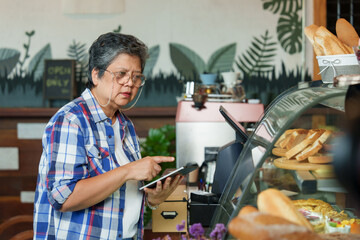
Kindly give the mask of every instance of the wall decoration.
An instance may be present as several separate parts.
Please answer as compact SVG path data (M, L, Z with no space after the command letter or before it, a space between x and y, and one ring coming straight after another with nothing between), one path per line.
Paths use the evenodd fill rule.
M238 57L238 61L236 61L236 65L242 73L242 76L247 76L250 78L256 75L265 75L271 72L274 68L274 59L276 55L276 48L277 42L273 41L271 35L270 37L267 29L265 34L258 37L253 37L253 39L250 46L242 55Z
M27 37L27 43L23 44L25 52L21 60L21 52L15 49L3 48L0 49L0 85L1 89L0 100L0 107L38 107L42 105L42 100L41 96L42 88L42 77L44 69L44 60L52 57L50 44L46 45L34 55L31 59L29 53L31 39L34 35L36 31L24 32ZM29 61L27 70L24 67L25 62Z
M187 47L181 44L175 43L170 43L170 53L171 59L173 63L185 81L199 81L199 77L201 73L218 73L231 71L236 51L236 42L222 47L215 51L210 57L210 58L206 64L202 58L194 51Z
M302 33L301 18L298 14L302 8L302 0L262 0L264 10L269 10L275 14L279 13L280 15L277 25L277 37L279 42L281 46L287 53L292 54L298 53L302 51Z
M300 61L302 57L301 20L302 0L261 0L248 2L244 0L234 1L224 4L219 0L210 1L200 0L195 3L191 0L175 1L158 0L157 5L150 1L140 0L133 0L126 11L118 15L99 15L93 14L84 16L64 15L61 9L61 3L40 0L35 5L48 7L52 12L43 12L35 7L36 14L40 16L51 14L52 25L40 25L35 21L29 20L29 24L33 24L37 31L24 29L21 20L15 19L13 30L3 29L11 38L5 38L0 49L0 107L42 107L42 87L45 59L52 59L55 52L55 59L64 59L68 58L76 60L76 87L78 96L84 90L88 72L88 49L94 36L108 31L123 32L137 36L149 45L149 56L144 72L147 80L137 106L176 106L184 91L186 81L200 82L200 73L219 73L227 71L240 71L247 97L259 99L267 105L276 95L301 81ZM18 41L17 31L25 32L25 41ZM11 10L12 1L6 0L4 9ZM59 34L59 27L66 23L69 28ZM28 16L27 6L24 6L21 14ZM258 11L256 15L264 14L264 19L254 16L253 11ZM114 22L126 22L126 27L118 24L113 27ZM307 69L305 69L306 81L311 79ZM158 12L158 5L163 6L166 11ZM192 10L194 4L205 7ZM222 81L222 77L218 74L217 84ZM56 106L60 107L66 102L59 102ZM178 11L178 7L187 11ZM141 19L153 19L145 22ZM208 28L201 28L197 26L208 26ZM43 42L50 39L52 43ZM134 6L145 6L139 9ZM62 35L59 39L56 34ZM36 49L35 53L30 50Z

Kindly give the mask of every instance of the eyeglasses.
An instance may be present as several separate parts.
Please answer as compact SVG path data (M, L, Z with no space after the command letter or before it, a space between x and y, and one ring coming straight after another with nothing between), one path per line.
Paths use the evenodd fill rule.
M132 77L130 73L131 72L122 71L116 72L108 71L110 70L103 69L103 70L112 74L113 76L113 77L119 85L123 85L128 83L130 79L131 79L134 86L136 87L140 87L144 85L146 80L146 78L143 74L133 73Z

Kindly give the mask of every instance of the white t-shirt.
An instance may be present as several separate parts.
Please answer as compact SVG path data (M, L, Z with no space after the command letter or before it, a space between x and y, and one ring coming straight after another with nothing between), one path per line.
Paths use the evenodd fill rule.
M138 190L139 186L139 181L134 180L130 180L126 182L125 200L125 204L123 222L123 238L130 238L134 236L137 232L137 224L139 220L142 203L143 194ZM116 119L115 123L112 125L113 127L115 139L115 153L118 163L122 166L130 162L125 153L123 149L121 140L120 131L120 126L118 120ZM126 136L131 141L131 136Z

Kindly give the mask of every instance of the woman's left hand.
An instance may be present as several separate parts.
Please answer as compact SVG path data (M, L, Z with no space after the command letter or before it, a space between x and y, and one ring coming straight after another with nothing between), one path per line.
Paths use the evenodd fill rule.
M166 179L163 184L161 181L158 181L155 188L151 189L149 188L145 188L144 190L147 195L148 202L152 205L158 205L165 201L169 196L176 188L184 178L184 176L180 175L176 175L172 181L171 177L166 178Z

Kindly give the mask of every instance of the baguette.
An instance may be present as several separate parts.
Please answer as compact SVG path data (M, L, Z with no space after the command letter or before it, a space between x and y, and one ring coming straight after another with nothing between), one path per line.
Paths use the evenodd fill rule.
M348 50L347 50L342 42L333 34L324 27L320 26L315 32L314 37L314 42L315 42L320 45L324 53L324 55L333 55L348 54Z
M347 20L343 18L339 18L336 22L336 34L339 40L350 47L354 46L358 46L359 42L359 36L355 29ZM351 53L353 53L352 51L351 49Z
M314 41L314 37L316 30L320 27L312 23L312 25L308 26L304 28L304 32L307 38L313 46L314 51L317 56L321 56L324 55L324 51L322 49L317 43L316 45Z
M270 188L261 192L258 196L257 202L259 211L277 216L283 218L287 219L287 220L304 227L312 231L312 225L306 219L297 209L289 198L278 190Z
M321 239L318 235L307 228L296 224L283 218L269 214L260 212L253 212L244 216L238 217L233 218L228 225L228 229L230 234L238 239L243 240L277 240L281 239L286 240L302 240L304 239L321 240Z

